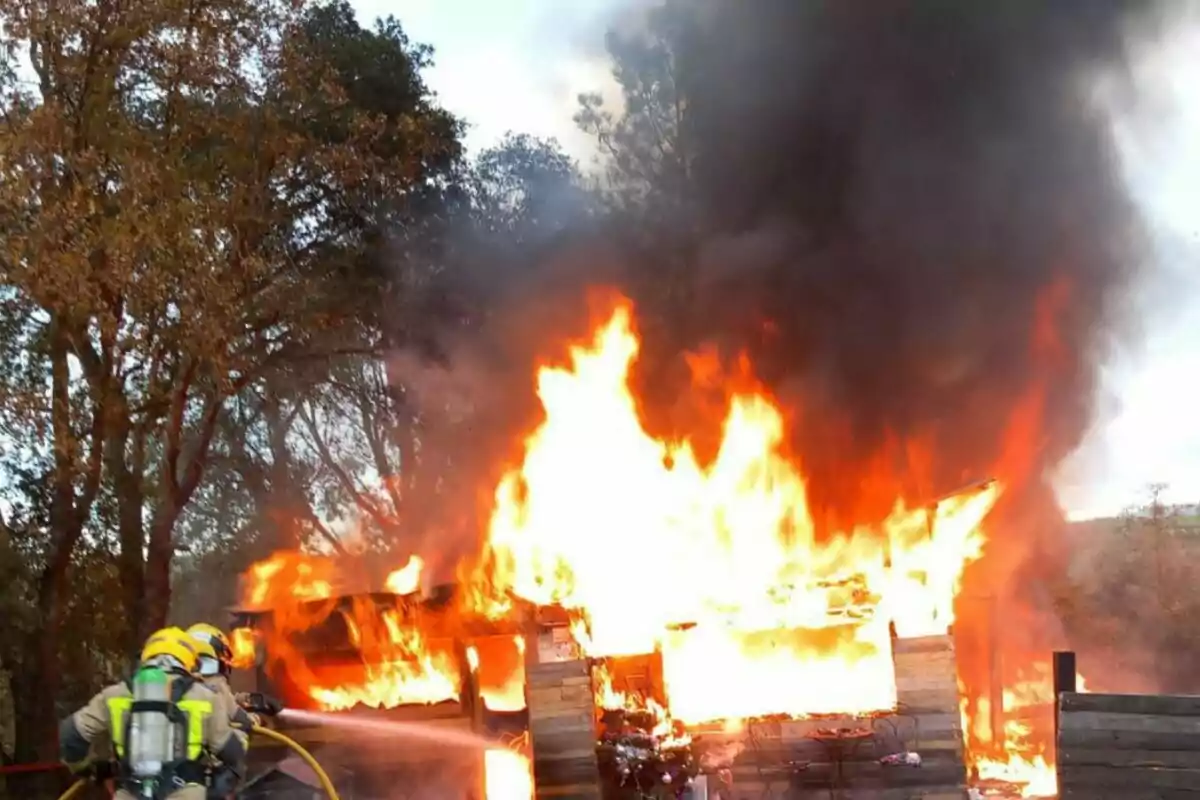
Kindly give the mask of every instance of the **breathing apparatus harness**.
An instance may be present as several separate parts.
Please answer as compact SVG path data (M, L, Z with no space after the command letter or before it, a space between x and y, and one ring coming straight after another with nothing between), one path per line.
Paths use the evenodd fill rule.
M197 681L184 670L173 669L167 664L145 664L126 683L132 696L110 700L118 764L116 782L120 788L146 800L161 800L171 793L189 784L205 785L207 772L202 760L204 716L212 713L212 704L205 700L185 700L186 696Z

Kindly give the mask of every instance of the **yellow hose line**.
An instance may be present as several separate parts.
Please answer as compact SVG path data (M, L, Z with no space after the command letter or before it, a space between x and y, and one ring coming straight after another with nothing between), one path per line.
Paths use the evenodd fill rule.
M86 779L77 779L59 798L59 800L70 800L80 793L84 789L88 782Z
M341 800L329 777L313 756L304 748L291 738L274 730L259 726L253 726L252 731L282 743L294 751L313 770L321 784L324 791L330 800ZM71 800L82 791L89 782L85 779L79 779L72 784L57 800Z
M252 731L277 741L291 748L297 755L301 757L317 776L329 800L341 800L328 776L313 756L304 748L291 738L277 731L259 726L253 726Z

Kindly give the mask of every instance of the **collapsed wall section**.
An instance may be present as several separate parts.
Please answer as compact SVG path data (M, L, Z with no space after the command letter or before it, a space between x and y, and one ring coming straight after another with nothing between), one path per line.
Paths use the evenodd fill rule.
M780 796L795 800L826 800L832 791L847 790L860 800L961 800L966 797L966 773L953 639L949 635L894 640L898 705L894 712L866 716L754 719L735 725L722 723L692 727L693 748L710 792L721 787L730 798ZM595 698L589 662L573 650L566 627L539 630L539 646L529 648L528 696L537 797L597 798L602 796L595 754ZM610 659L610 671L623 672L619 659ZM634 671L642 671L642 656Z

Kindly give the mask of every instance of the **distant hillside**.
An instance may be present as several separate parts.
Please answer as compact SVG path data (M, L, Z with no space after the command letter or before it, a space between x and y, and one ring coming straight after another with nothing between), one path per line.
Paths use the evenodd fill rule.
M1134 523L1151 524L1152 512L1150 506L1139 509L1132 510L1121 516L1103 517L1074 521L1070 523L1071 534L1083 537L1118 533L1127 526ZM1200 504L1180 504L1161 507L1160 513L1169 527L1181 532L1200 531Z

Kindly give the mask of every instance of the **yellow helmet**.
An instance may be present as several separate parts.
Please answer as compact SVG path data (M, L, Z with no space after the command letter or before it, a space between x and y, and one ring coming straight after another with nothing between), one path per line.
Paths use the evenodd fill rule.
M198 643L182 629L177 627L169 627L157 631L148 638L143 648L140 659L142 663L163 659L171 659L178 668L189 673L195 672L200 656Z
M197 623L188 628L187 633L206 650L201 655L200 662L200 671L202 675L229 674L232 669L233 651L228 638L219 628L207 623Z

